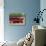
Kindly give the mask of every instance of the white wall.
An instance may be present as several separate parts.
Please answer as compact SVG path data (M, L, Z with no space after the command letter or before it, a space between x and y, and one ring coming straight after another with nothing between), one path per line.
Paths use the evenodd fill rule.
M46 8L46 0L41 0L41 8L44 8L42 9Z
M46 0L40 0L40 7L41 11L44 9L46 9ZM42 16L43 16L44 21L42 21L44 22L40 21L41 23L40 24L44 26L46 26L46 11L44 11Z
M41 10L46 9L46 0L40 0L40 8ZM43 16L44 21L42 21L44 22L40 21L40 25L42 25L46 27L46 11L45 11L42 16ZM45 43L46 43L46 42L45 41Z
M4 4L4 0L0 0L0 42L4 41L4 10L3 6Z

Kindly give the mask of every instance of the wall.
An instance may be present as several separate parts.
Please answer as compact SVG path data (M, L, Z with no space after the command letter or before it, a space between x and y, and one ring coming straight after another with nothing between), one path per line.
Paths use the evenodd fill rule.
M3 8L3 2L4 0L0 0L0 42L4 41L4 8ZM1 44L1 43L0 44ZM0 45L1 46L1 45Z
M43 23L41 20L40 26L41 25L46 27L46 19L45 21L46 17L46 11L44 11L42 16L44 20L43 19ZM40 7L41 11L44 9L46 9L46 0L41 0L40 3Z
M40 10L40 0L4 0L4 34L5 38L4 36L5 40L10 41L17 41L21 38L25 36L30 30L31 32L32 24L34 24L33 20L35 16L36 17L38 15L34 14ZM25 13L26 17L26 24L22 26L11 26L8 24L8 20L9 14L12 12L20 12Z

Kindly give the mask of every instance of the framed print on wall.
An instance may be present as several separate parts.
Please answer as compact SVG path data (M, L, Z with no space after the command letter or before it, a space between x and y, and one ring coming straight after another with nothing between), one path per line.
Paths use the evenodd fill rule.
M9 15L9 21L10 25L25 25L25 16L23 14L19 13L15 14L17 13L13 13Z

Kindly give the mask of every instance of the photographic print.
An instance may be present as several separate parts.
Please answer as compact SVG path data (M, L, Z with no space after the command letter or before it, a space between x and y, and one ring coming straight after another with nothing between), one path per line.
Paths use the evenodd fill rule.
M25 25L25 16L24 16L21 14L13 14L9 15L9 24L12 25Z

